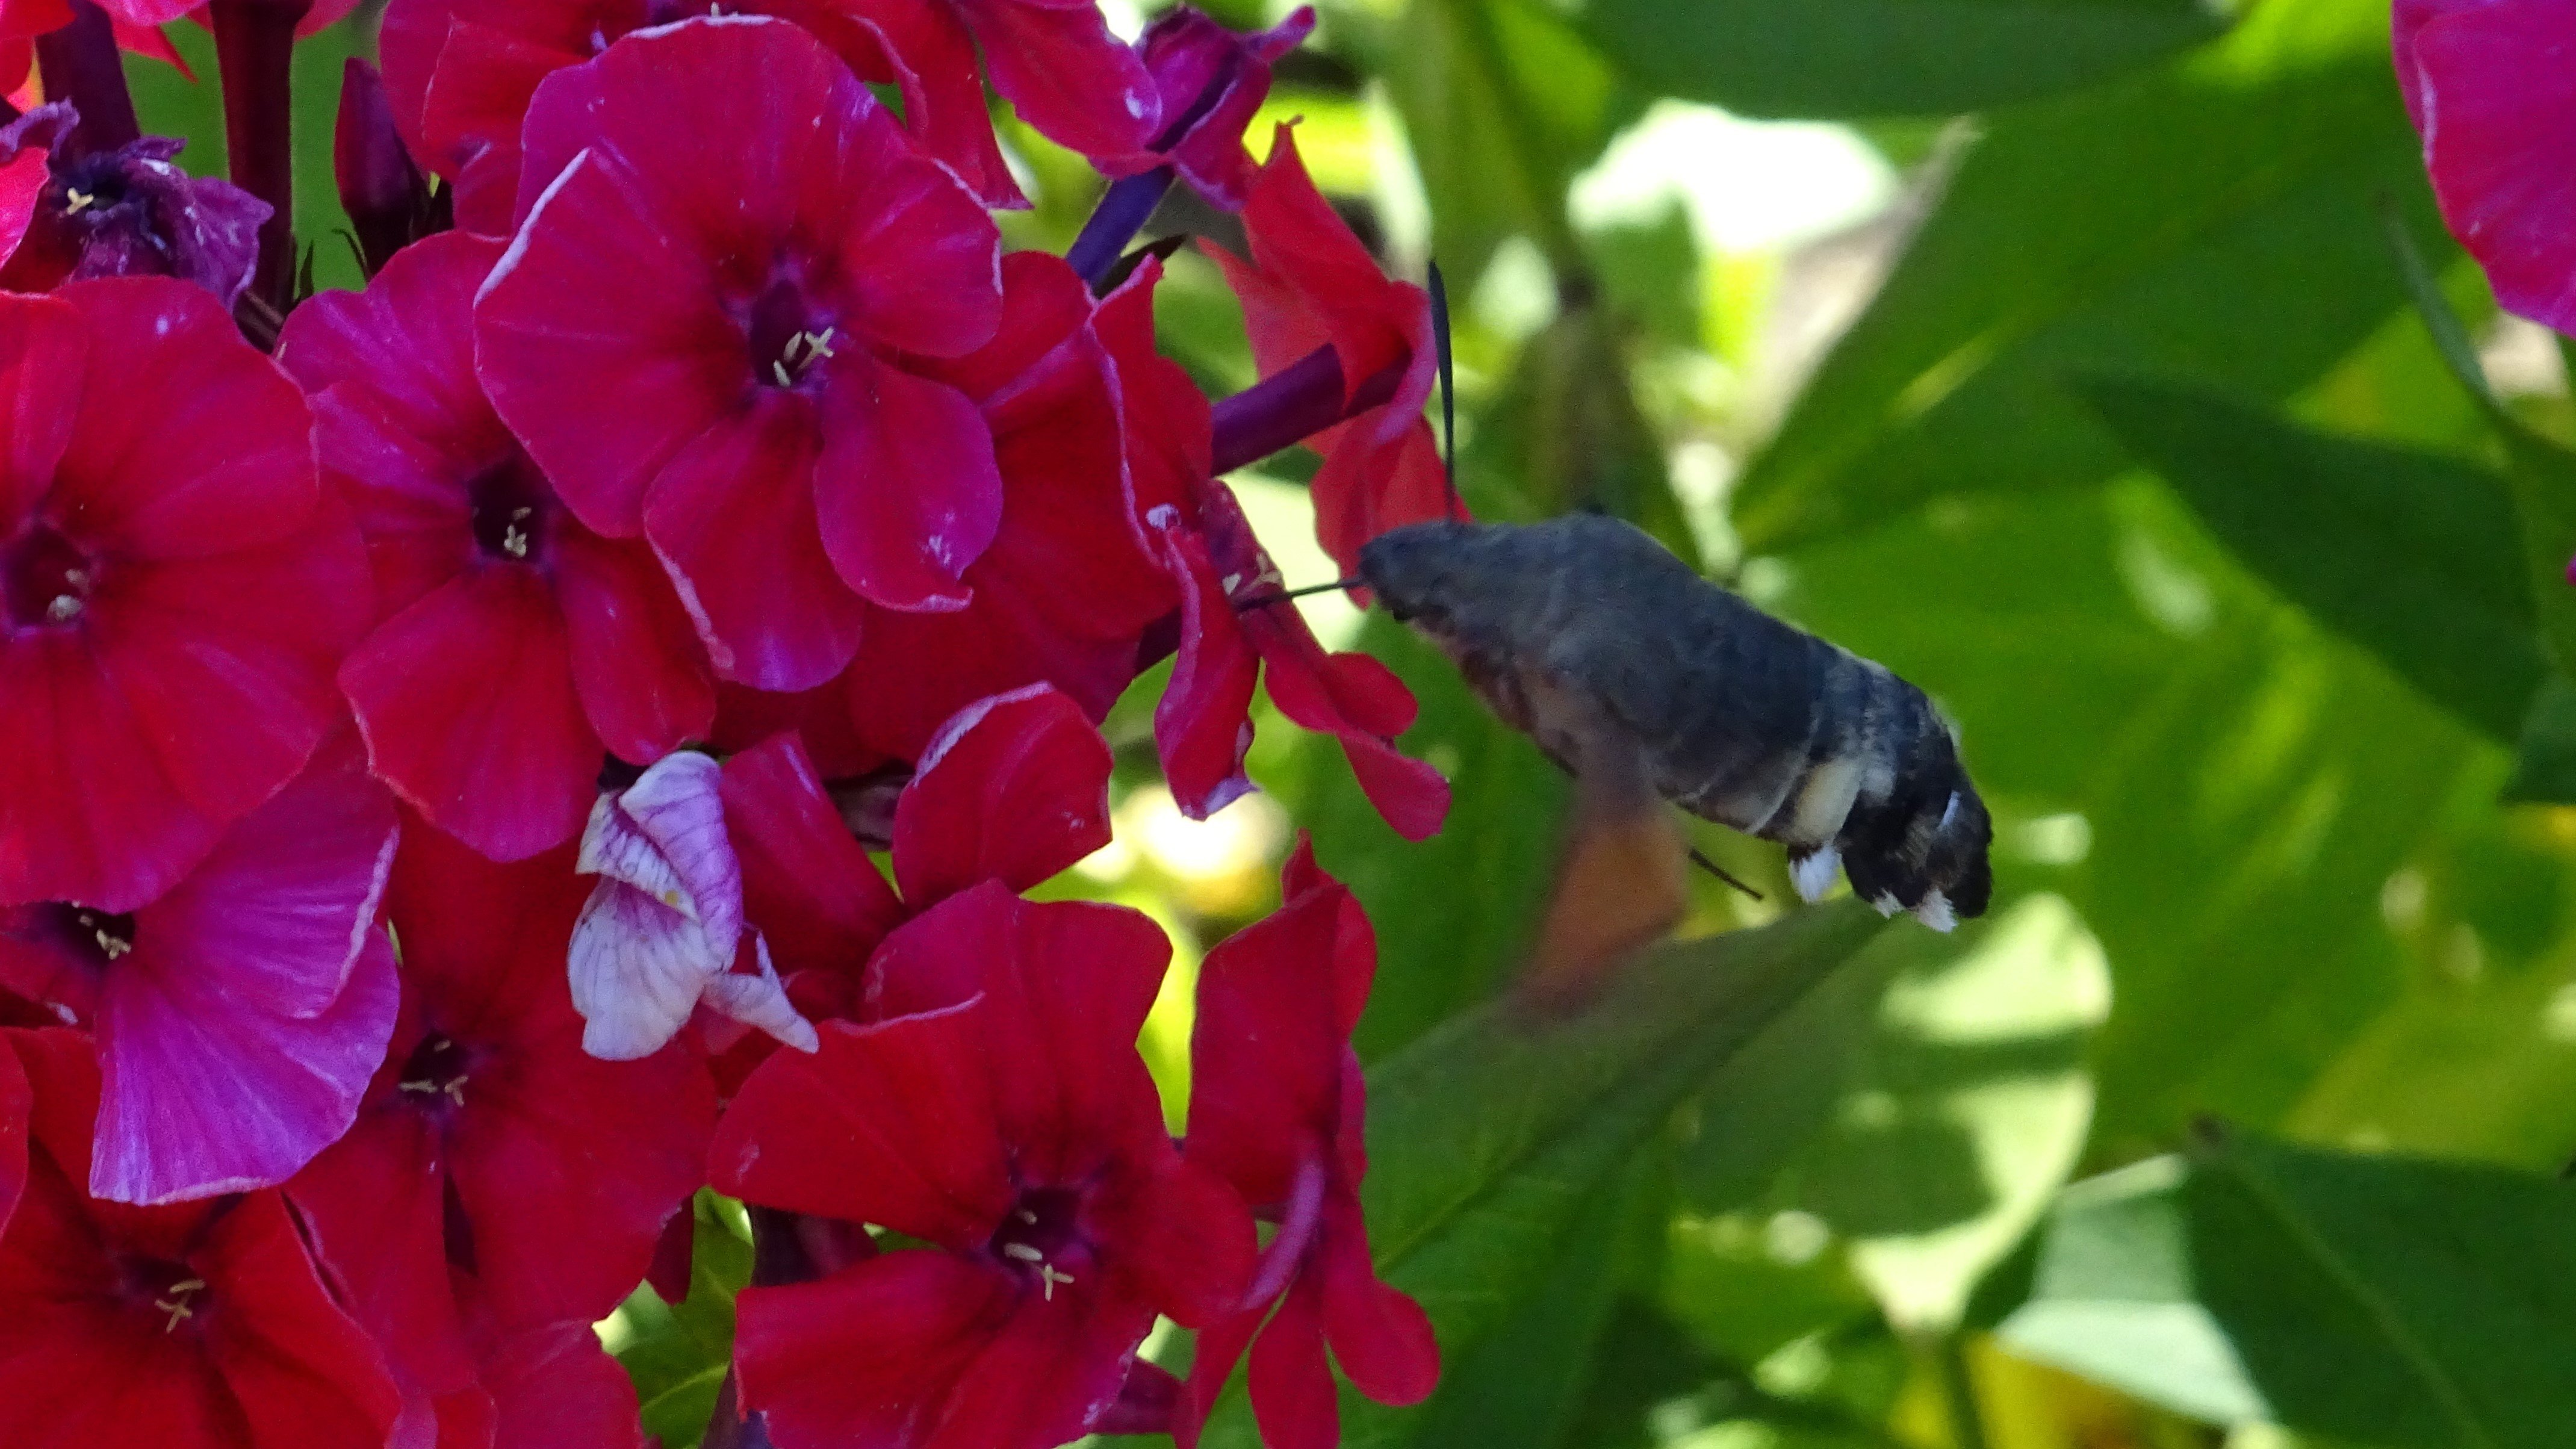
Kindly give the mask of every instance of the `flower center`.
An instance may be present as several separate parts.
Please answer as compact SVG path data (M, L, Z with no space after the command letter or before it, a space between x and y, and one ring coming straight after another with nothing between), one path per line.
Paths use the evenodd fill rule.
M136 937L136 918L130 913L110 913L68 902L56 902L50 906L62 935L89 964L102 969L132 951Z
M472 529L478 551L488 559L507 562L543 561L555 504L551 493L532 461L521 455L488 470L467 485Z
M1069 1188L1039 1188L1025 1191L990 1239L989 1250L1039 1285L1043 1297L1051 1302L1055 1288L1076 1283L1075 1267L1088 1268L1090 1249L1079 1230L1079 1197Z
M51 526L39 521L30 525L18 538L0 549L0 594L4 594L8 624L21 629L68 626L83 616L97 582L97 567L91 556Z
M208 1283L185 1264L165 1260L140 1258L128 1261L125 1272L128 1299L138 1304L148 1303L152 1311L162 1318L162 1332L173 1332L205 1310Z
M795 388L820 361L832 357L846 341L793 280L782 279L772 283L751 305L746 323L750 363L757 381L782 388Z
M450 1037L434 1033L423 1039L406 1061L397 1082L399 1091L418 1096L425 1105L435 1105L435 1099L443 1098L452 1105L462 1107L464 1088L469 1076L469 1052Z

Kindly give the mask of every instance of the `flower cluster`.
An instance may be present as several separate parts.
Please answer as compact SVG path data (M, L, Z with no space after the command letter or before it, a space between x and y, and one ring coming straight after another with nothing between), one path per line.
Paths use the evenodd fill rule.
M1414 701L1389 670L1308 633L1222 475L1295 443L1315 447L1319 541L1346 565L1375 533L1449 507L1423 408L1434 369L1427 298L1385 274L1309 179L1286 126L1257 162L1245 134L1310 13L1246 36L1183 7L1127 44L1082 0L391 0L378 70L352 61L333 143L367 286L309 296L298 274L284 84L296 35L341 18L346 0L11 0L0 19L0 505L0 1442L244 1446L641 1445L633 1391L590 1329L643 1280L684 1283L692 1196L709 1186L752 1205L763 1266L741 1298L732 1395L777 1445L1044 1447L1100 1430L1196 1435L1239 1361L1272 1446L1321 1449L1337 1440L1333 1357L1362 1393L1411 1403L1438 1374L1428 1319L1373 1272L1361 1211L1363 1083L1348 1043L1375 966L1368 918L1300 843L1277 911L1214 949L1200 980L1186 1131L1175 1138L1136 1043L1173 949L1135 910L1027 894L1109 840L1110 707L1168 657L1152 733L1177 803L1201 819L1243 795L1256 684L1291 722L1336 736L1369 799L1408 838L1440 828L1446 784L1396 748ZM1242 251L1208 250L1243 305L1261 382L1214 403L1156 347L1157 254L1130 243L1175 184L1238 218ZM233 177L192 178L136 123L119 50L176 59L159 27L193 14L217 36ZM1066 255L1006 250L993 211L1027 205L994 129L987 90L1106 178L1099 210ZM1201 1332L1186 1383L1138 1356L1158 1317Z

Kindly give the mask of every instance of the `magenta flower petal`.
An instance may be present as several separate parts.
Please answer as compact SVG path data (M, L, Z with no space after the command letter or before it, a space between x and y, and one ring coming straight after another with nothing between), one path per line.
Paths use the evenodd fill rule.
M560 540L555 565L574 682L590 727L611 753L630 761L655 759L710 730L715 712L715 693L702 646L665 573L649 551L580 530L568 530Z
M1000 151L994 132L974 40L953 7L935 0L800 0L766 7L826 37L846 60L858 49L831 32L834 23L863 32L871 48L881 52L887 74L900 91L907 128L925 152L953 171L983 205L999 209L1025 209L1028 204ZM875 79L854 62L864 79Z
M346 1129L393 1027L392 951L374 921L398 833L391 804L358 767L353 745L336 745L308 774L235 827L187 880L135 915L123 949L106 949L98 1026L104 1085L91 1191L116 1201L157 1202L282 1181Z
M735 16L674 26L630 38L591 64L555 72L538 90L528 118L525 192L543 186L478 310L485 341L484 371L496 403L585 520L611 536L632 534L651 475L692 437L776 380L773 368L811 356L784 346L811 334L850 350L868 340L912 352L953 356L981 343L999 314L998 234L971 196L933 163L914 154L899 127L837 59L794 25Z
M210 296L166 278L73 283L53 299L11 298L3 309L19 319L17 366L60 368L79 388L65 432L59 384L12 387L21 404L45 403L48 419L13 436L6 491L15 511L0 518L0 710L13 746L0 766L0 901L69 900L127 911L168 886L209 847L221 828L273 794L305 762L339 705L329 678L368 613L363 559L346 512L321 500L312 462L311 419L295 386L246 344ZM64 312L76 316L87 345L65 347ZM59 441L61 453L41 480L34 470Z
M660 472L645 520L655 547L672 574L720 675L768 691L812 689L839 674L859 649L865 603L843 581L826 551L815 506L815 458L819 445L798 398L765 398L744 415L709 426Z
M363 293L328 293L295 312L281 341L281 362L314 393L324 467L358 513L388 618L343 667L341 682L356 708L379 774L430 819L496 859L520 859L559 844L577 829L593 795L604 745L630 760L652 760L712 725L712 678L678 598L644 543L601 539L573 518L491 408L475 372L471 300L500 253L498 244L449 233L403 250Z
M8 426L5 443L0 443L0 516L14 532L43 497L70 442L85 375L88 338L80 316L70 305L55 299L30 299L0 311L0 380L5 380Z
M964 0L960 7L980 43L995 87L1028 123L1050 139L1085 155L1108 156L1140 148L1159 131L1163 120L1160 96L1139 55L1111 34L1096 3L1051 3L1047 0Z
M1247 1385L1264 1443L1271 1449L1333 1449L1341 1442L1337 1390L1326 1356L1319 1284L1302 1279L1290 1289L1252 1347Z
M985 1327L1008 1311L1013 1291L1009 1278L981 1265L936 1252L882 1254L815 1283L745 1289L738 1301L737 1360L744 1404L761 1408L779 1449L850 1443L911 1446L935 1443L936 1410L983 1346Z
M640 534L645 490L665 462L732 409L745 374L741 338L697 268L662 235L660 217L639 210L642 200L608 162L585 155L554 181L485 285L475 310L484 353L478 368L495 406L586 526L613 538Z
M1259 675L1260 657L1236 619L1232 604L1203 537L1182 525L1177 510L1165 504L1150 517L1162 542L1167 569L1183 583L1181 629L1172 675L1153 717L1157 749L1177 805L1189 818L1204 819L1254 789L1245 767L1253 737L1250 709Z
M1315 27L1313 7L1301 5L1273 29L1241 35L1190 6L1180 5L1156 18L1136 47L1159 91L1165 133L1156 137L1158 149L1098 160L1113 174L1137 173L1167 161L1198 191L1226 210L1241 211L1255 178L1255 168L1243 135L1270 91L1272 63L1302 43Z
M2576 329L2576 178L2563 163L2569 144L2576 144L2576 84L2559 61L2575 24L2562 6L2505 2L2402 5L2395 16L2396 66L2423 138L2426 163L2447 224L2486 269L2499 301L2508 309L2561 330Z
M787 969L839 969L855 977L869 954L907 912L825 795L818 771L798 736L778 734L729 758L723 766L722 788L727 822L742 867L747 917L788 963Z
M339 673L377 773L432 822L497 860L523 859L559 844L577 829L590 807L602 753L576 695L563 616L541 580L528 570L492 569L462 573L381 626L349 657Z
M863 1026L826 1022L816 1054L774 1054L738 1091L709 1152L712 1180L719 1190L774 1206L843 1220L873 1222L946 1247L980 1246L1013 1198L993 1093L979 1047L984 1003L979 1000Z
M1076 704L1043 683L980 701L955 716L926 746L912 781L897 800L892 857L905 899L918 909L982 881L996 879L1015 891L1027 891L1109 842L1108 785L1114 761L1107 744Z
M824 447L813 471L823 545L841 579L858 595L884 608L951 612L966 605L972 594L959 577L993 543L1003 512L1003 486L987 424L976 406L956 390L863 355L828 365L833 379L820 398Z
M1320 1253L1323 1329L1336 1359L1359 1390L1379 1403L1404 1406L1427 1399L1437 1385L1440 1359L1429 1318L1417 1300L1379 1280L1371 1266L1360 1205L1354 1197L1345 1196L1327 1204L1323 1236L1336 1250Z

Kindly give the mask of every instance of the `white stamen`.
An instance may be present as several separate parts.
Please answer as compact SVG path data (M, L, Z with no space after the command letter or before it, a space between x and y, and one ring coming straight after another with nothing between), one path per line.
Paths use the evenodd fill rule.
M1014 1217L1025 1224L1034 1225L1039 1221L1038 1216L1033 1210L1026 1208L1014 1209Z
M1015 1242L1004 1244L1002 1250L1005 1256L1024 1262L1039 1263L1044 1262L1044 1253L1033 1245Z
M70 593L57 596L49 602L45 611L48 622L56 624L67 623L81 614L86 606L80 598Z
M790 387L794 386L794 379L790 376L785 361L773 361L773 374L778 385L784 387Z
M66 214L77 214L96 202L96 195L73 189L66 189Z
M502 542L503 551L512 557L523 559L527 556L530 545L530 536L514 524L506 527Z
M1053 1288L1058 1285L1072 1285L1075 1281L1073 1276L1061 1272L1048 1264L1041 1264L1039 1271L1042 1283L1042 1293L1045 1300L1051 1302Z

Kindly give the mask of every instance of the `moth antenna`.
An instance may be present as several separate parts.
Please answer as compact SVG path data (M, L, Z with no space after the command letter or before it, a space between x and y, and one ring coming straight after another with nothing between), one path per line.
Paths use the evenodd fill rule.
M1248 596L1234 602L1233 607L1238 614L1257 608L1262 608L1304 597L1333 591L1362 587L1366 581L1361 578L1353 577L1320 584Z
M1763 894L1718 866L1695 846L1689 852L1690 860L1715 878L1736 889L1755 901L1764 900Z
M1427 278L1441 398L1442 424L1442 458L1447 516L1452 522L1460 520L1462 512L1455 474L1455 440L1454 369L1449 308L1443 275L1435 259L1428 264Z

